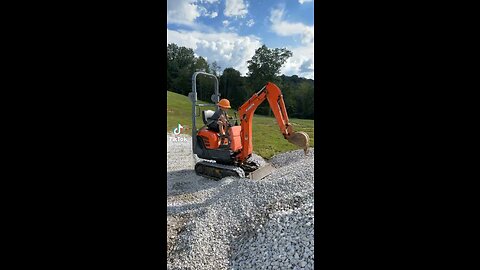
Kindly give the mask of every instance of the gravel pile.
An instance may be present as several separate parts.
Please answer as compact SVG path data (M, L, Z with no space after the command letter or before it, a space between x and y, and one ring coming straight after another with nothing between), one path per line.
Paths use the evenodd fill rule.
M313 171L314 159L312 147L307 157L301 149L276 156L269 161L276 169L271 175L259 181L230 177L217 181L197 176L192 169L197 159L191 152L191 137L183 135L186 141L171 141L172 134L167 134L167 213L169 222L167 226L167 236L169 247L166 269L313 269L313 237L314 213L313 208L314 176ZM253 157L261 162L265 162L260 156ZM174 222L181 219L181 223Z
M296 163L300 161L305 160L306 157L312 159L313 161L314 155L314 148L309 148L309 150L306 156L303 150L297 150L289 152L276 155L272 157L269 161L274 167L279 168L277 167L282 167Z
M246 239L240 246L233 259L232 269L314 269L313 263L314 257L314 206L312 201L299 208L295 209L282 210L269 215L269 219L256 233Z

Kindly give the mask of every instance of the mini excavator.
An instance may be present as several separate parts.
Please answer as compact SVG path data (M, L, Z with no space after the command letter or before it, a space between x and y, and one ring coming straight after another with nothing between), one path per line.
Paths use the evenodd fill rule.
M192 143L193 153L203 160L195 163L195 171L197 175L217 180L227 176L244 177L256 180L262 179L271 173L275 169L269 164L262 166L259 162L252 158L253 147L252 140L252 121L255 109L264 101L267 100L273 112L284 138L291 143L303 149L307 155L309 144L309 137L307 133L303 132L294 132L289 120L281 91L274 83L269 82L257 92L238 109L238 117L233 125L230 121L229 127L226 132L228 139L227 147L221 147L221 139L219 133L208 128L207 124L214 111L210 110L204 110L198 109L197 115L197 108L215 106L219 110L218 103L220 99L220 94L218 88L218 80L215 75L203 72L195 72L192 77L192 92L189 93L189 97L192 102ZM211 100L217 105L207 104L197 104L197 97L196 80L198 75L203 75L209 77L213 77L215 81L215 88ZM200 110L204 125L199 129L196 128L196 117L200 116Z

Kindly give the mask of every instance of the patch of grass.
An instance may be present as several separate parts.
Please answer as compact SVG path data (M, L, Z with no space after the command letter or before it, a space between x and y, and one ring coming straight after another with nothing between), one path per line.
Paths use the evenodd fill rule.
M253 119L252 130L254 152L263 157L268 159L277 154L285 152L299 149L298 147L290 143L284 139L279 127L274 117L269 117L261 115L254 115ZM310 138L309 142L311 147L314 147L314 120L298 119L291 118L289 119L293 126L294 131L302 131L307 133Z
M252 127L253 141L253 151L257 154L267 159L277 154L293 150L299 149L298 147L290 143L283 138L275 118L261 115L254 115ZM167 132L172 132L179 122L185 128L181 133L191 134L192 122L191 116L192 108L192 104L188 97L174 92L167 91ZM310 146L314 148L314 120L289 118L294 130L306 132L310 138ZM196 119L198 128L203 125L202 119L199 115ZM202 109L216 110L212 103L212 107L202 107ZM234 110L229 110L228 114L234 117ZM199 101L201 103L207 104L207 102Z

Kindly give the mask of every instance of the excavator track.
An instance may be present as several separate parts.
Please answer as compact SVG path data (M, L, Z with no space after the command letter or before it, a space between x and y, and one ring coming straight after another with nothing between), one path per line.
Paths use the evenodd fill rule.
M225 177L231 176L245 178L245 172L240 168L236 166L231 165L227 165L206 161L199 161L195 166L195 170L196 174L205 177L217 180L219 180Z

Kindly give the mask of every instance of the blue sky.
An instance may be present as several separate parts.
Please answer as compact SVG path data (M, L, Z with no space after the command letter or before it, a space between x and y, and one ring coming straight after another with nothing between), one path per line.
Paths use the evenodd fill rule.
M293 55L282 68L281 73L287 75L295 75L313 79L314 65L313 61L314 49L314 25L313 0L249 0L167 0L167 43L175 43L181 46L192 48L196 54L207 58L209 63L215 61L223 68L232 67L240 71L244 76L248 70L246 61L252 58L255 50L263 44L270 48L287 48L292 51Z

